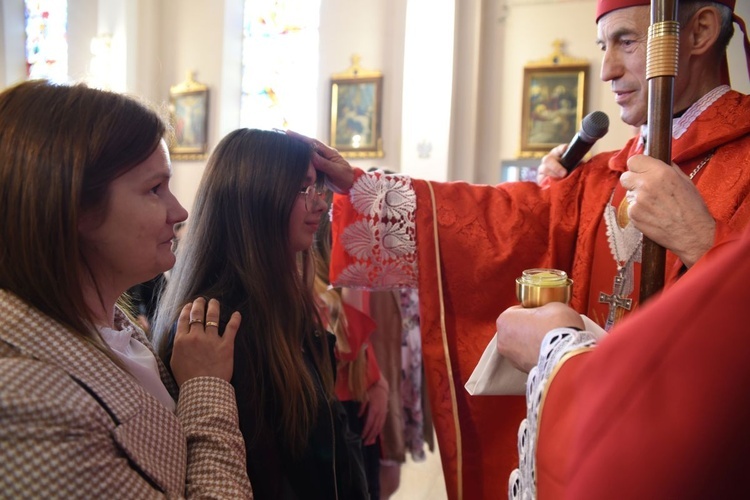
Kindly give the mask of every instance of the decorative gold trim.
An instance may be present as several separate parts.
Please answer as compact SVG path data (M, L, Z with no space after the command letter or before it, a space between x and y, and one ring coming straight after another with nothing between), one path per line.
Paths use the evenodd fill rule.
M648 32L647 59L647 71L646 76L647 80L658 77L676 77L678 69L679 43L679 23L676 21L665 21L650 25Z
M346 70L342 72L333 74L330 78L335 79L343 79L366 78L372 78L383 77L382 72L374 70L366 70L362 68L360 64L361 60L361 56L358 54L353 54L351 58L352 65Z
M531 68L546 68L552 66L556 67L579 66L588 66L589 62L587 59L575 58L566 55L564 49L564 42L560 39L556 39L552 42L553 52L545 58L529 62L524 67Z
M457 458L457 499L462 500L463 496L462 479L462 443L456 391L450 359L450 354L445 323L445 314L443 294L440 251L438 233L436 205L434 191L430 181L426 181L430 192L433 216L433 226L436 261L436 269L440 307L440 322L444 353L446 361L446 365L451 396L452 408L456 436Z
M170 87L170 93L184 93L189 92L204 91L209 90L207 86L198 82L194 80L195 72L193 71L188 71L186 75L186 80L178 84L174 85Z

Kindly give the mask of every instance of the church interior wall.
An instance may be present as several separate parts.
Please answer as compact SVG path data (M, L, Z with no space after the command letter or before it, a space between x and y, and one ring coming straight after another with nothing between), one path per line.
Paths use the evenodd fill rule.
M619 148L634 131L622 124L608 85L599 80L600 51L595 43L594 0L438 0L434 7L454 12L454 43L434 46L446 52L428 56L445 61L452 73L451 96L434 104L439 120L446 121L447 139L436 136L445 150L446 179L498 183L500 160L515 158L519 151L523 64L549 56L553 41L560 38L568 55L589 60L587 111L600 109L610 115L611 132L594 146L594 152ZM90 40L97 35L109 34L112 38L114 89L136 94L156 103L166 103L170 86L183 81L188 71L194 71L196 79L210 88L209 147L213 147L221 137L239 125L242 15L242 0L69 0L70 75L76 80L85 76L91 59ZM321 0L319 76L311 78L319 99L318 138L328 140L329 76L350 67L352 53L360 54L362 67L380 70L384 75L383 114L384 158L353 160L360 167L380 166L403 172L420 171L421 159L413 154L425 134L401 129L408 120L409 106L405 101L405 42L408 30L419 23L431 23L429 16L407 22L408 3L422 0ZM0 27L0 85L8 86L23 79L23 0L2 0ZM205 161L175 161L173 184L179 200L190 207ZM739 91L750 92L741 43L736 35L729 51L732 82ZM750 20L750 2L737 2L737 14ZM403 159L417 163L415 167L403 164Z

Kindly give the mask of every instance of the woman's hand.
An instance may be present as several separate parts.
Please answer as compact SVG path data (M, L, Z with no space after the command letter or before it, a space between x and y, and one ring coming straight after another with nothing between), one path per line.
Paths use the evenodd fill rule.
M371 445L375 443L383 428L388 410L389 388L387 380L381 375L380 379L367 390L368 401L361 404L359 414L360 418L366 411L365 421L362 433L362 438L364 445Z
M326 176L326 184L328 188L337 193L342 194L348 193L354 181L354 171L349 163L341 156L337 150L326 145L321 142L290 130L285 131L290 136L300 140L312 146L314 151L312 157L312 162L315 169L323 172Z
M176 381L179 386L190 379L203 376L214 377L230 382L233 371L233 357L235 337L241 321L240 312L234 312L226 326L222 336L219 336L219 321L220 303L215 299L211 299L206 310L206 302L204 298L199 298L184 306L178 320L170 365Z

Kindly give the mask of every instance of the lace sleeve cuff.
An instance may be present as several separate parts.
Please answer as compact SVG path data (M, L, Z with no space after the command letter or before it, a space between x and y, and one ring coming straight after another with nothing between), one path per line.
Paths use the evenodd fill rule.
M538 365L531 370L527 382L527 417L520 425L518 436L519 468L513 471L509 480L509 499L517 499L536 498L535 470L536 466L535 459L539 412L544 393L557 366L570 353L593 346L597 340L597 335L571 328L557 328L546 334L541 346Z
M332 212L332 222L335 245L340 249L332 255L332 281L337 286L378 289L401 288L415 288L417 284L416 227L415 223L416 195L410 178L402 175L392 175L378 171L370 173L360 173L347 196L336 196Z

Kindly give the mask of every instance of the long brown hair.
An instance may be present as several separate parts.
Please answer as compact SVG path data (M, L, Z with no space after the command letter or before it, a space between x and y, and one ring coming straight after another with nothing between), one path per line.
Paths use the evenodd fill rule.
M325 218L321 223L316 237L314 258L315 264L315 292L322 302L322 306L326 308L327 326L336 338L337 349L344 352L350 352L349 332L349 325L346 315L340 288L334 288L330 287L329 273L331 250L331 232L329 219ZM348 388L355 400L361 402L367 402L367 357L364 349L360 349L352 361L337 360L338 368L346 370L348 375ZM329 192L329 198L333 195Z
M309 167L312 151L309 146L282 133L261 130L239 129L229 134L219 143L209 159L200 184L186 233L177 252L177 261L159 305L153 331L160 351L166 354L168 335L183 304L199 296L219 298L224 314L238 309L242 315L242 322L236 338L234 384L241 416L247 412L258 425L251 432L250 446L259 433L272 429L278 430L293 454L301 452L306 444L320 403L315 378L320 376L326 397L333 397L333 379L330 358L323 335L313 298L312 281L314 271L309 251L296 256L290 249L289 220ZM307 369L303 349L310 350L317 374Z
M53 319L69 327L77 334L113 358L95 330L92 314L85 304L81 280L89 271L81 252L78 224L81 214L88 211L106 211L110 182L144 161L153 153L166 131L165 123L155 111L129 97L80 85L69 86L52 84L44 81L28 81L7 89L0 96L0 288L10 291Z

